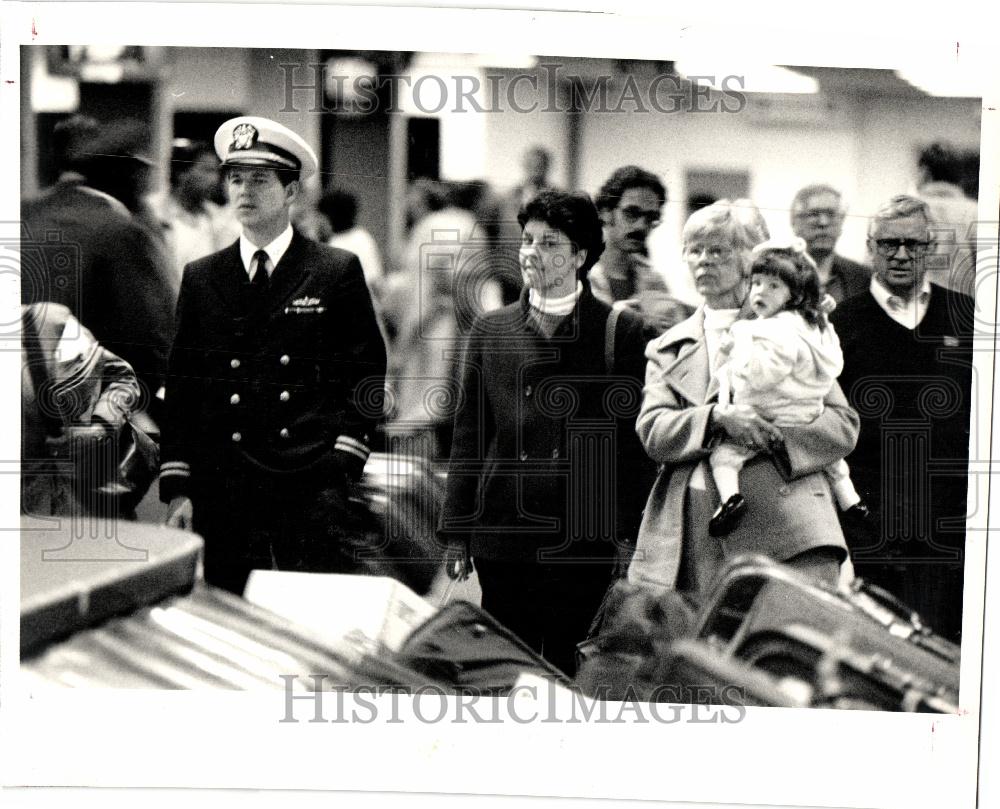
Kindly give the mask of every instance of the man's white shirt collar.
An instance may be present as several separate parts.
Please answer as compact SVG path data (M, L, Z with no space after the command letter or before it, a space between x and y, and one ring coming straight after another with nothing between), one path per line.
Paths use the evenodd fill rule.
M929 280L925 276L919 291L908 301L893 294L886 288L873 275L870 285L871 293L879 305L891 319L908 329L913 330L921 323L927 311L931 294L931 286Z
M283 232L269 244L263 247L255 245L242 233L240 237L240 254L244 268L251 280L250 269L253 256L259 250L264 250L268 256L268 277L272 275L275 268L289 247L293 237L293 230L290 223Z

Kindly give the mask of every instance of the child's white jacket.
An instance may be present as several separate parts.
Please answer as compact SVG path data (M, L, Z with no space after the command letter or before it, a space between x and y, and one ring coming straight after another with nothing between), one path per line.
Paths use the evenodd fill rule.
M808 424L823 412L823 401L843 369L843 354L834 328L828 322L825 329L809 326L800 314L790 311L783 311L772 317L736 321L730 329L732 344L727 361L717 371L718 376L727 375L733 403L753 405L764 417L779 424Z

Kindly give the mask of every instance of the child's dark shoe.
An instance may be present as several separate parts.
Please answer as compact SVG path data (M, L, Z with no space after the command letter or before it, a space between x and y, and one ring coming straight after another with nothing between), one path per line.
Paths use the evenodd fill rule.
M733 495L717 509L709 524L709 534L713 537L720 537L729 533L735 528L746 511L747 505L745 498L739 493Z
M847 525L860 527L868 524L871 518L870 510L864 501L862 499L842 512L842 519Z

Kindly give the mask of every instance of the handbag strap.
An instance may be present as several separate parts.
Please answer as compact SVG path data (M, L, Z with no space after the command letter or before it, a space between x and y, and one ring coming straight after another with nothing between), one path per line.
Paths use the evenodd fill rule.
M616 339L617 323L621 310L613 306L608 316L606 323L605 348L605 362L606 374L613 374L615 363L615 345Z
M28 365L36 400L36 407L50 437L59 437L65 432L65 424L61 417L54 415L47 399L51 388L51 377L48 361L42 348L38 330L37 317L34 307L25 305L22 309L22 342L27 355Z

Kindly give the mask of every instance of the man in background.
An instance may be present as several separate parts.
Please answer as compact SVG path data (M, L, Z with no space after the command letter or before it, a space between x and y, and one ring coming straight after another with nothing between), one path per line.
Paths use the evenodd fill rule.
M169 193L153 199L153 203L160 220L178 287L184 266L193 261L215 252L232 243L239 235L239 227L227 210L213 201L219 190L219 163L214 151L207 143L177 137L172 144Z
M806 242L808 252L817 265L819 277L825 292L833 297L837 303L866 291L870 285L871 269L836 253L835 248L841 235L846 213L841 194L831 186L823 184L813 184L800 189L793 199L791 209L791 223L793 232Z
M829 318L840 336L845 362L840 384L862 422L856 450L847 458L854 482L872 512L869 520L843 524L857 574L891 592L921 615L932 629L954 641L961 633L962 597L972 372L973 300L928 281L925 262L933 250L932 220L925 202L902 194L886 203L871 221L868 242L875 272L867 291L840 304Z
M977 200L967 197L961 185L967 171L966 161L949 143L935 142L921 152L918 163L918 197L927 203L934 222L935 250L928 260L931 277L936 283L967 295L975 297L976 238L975 225L978 218ZM976 170L978 174L978 160L973 160Z
M325 216L330 223L332 235L326 242L331 246L346 250L358 256L368 285L371 290L377 291L384 278L384 273L380 250L372 235L364 228L357 224L359 208L356 196L349 191L335 188L324 193L318 204L318 211Z
M690 315L693 310L671 296L664 278L653 267L648 258L648 236L659 224L667 196L666 188L656 175L637 166L629 165L616 170L597 193L596 203L604 228L605 249L598 263L591 269L588 278L594 296L610 305L627 306L642 317L647 338L652 339Z
M57 125L54 135L58 182L37 197L22 201L24 269L21 291L23 305L48 301L63 304L104 347L133 367L140 383L142 400L140 407L159 421L159 396L165 380L169 348L173 333L173 313L177 285L172 279L162 241L138 214L149 183L148 132L139 122L125 121L103 124L80 114Z
M517 211L541 192L547 190L553 190L554 186L549 178L549 174L552 162L550 153L543 147L536 145L529 148L524 154L522 161L524 180L511 191L512 209L516 215Z

